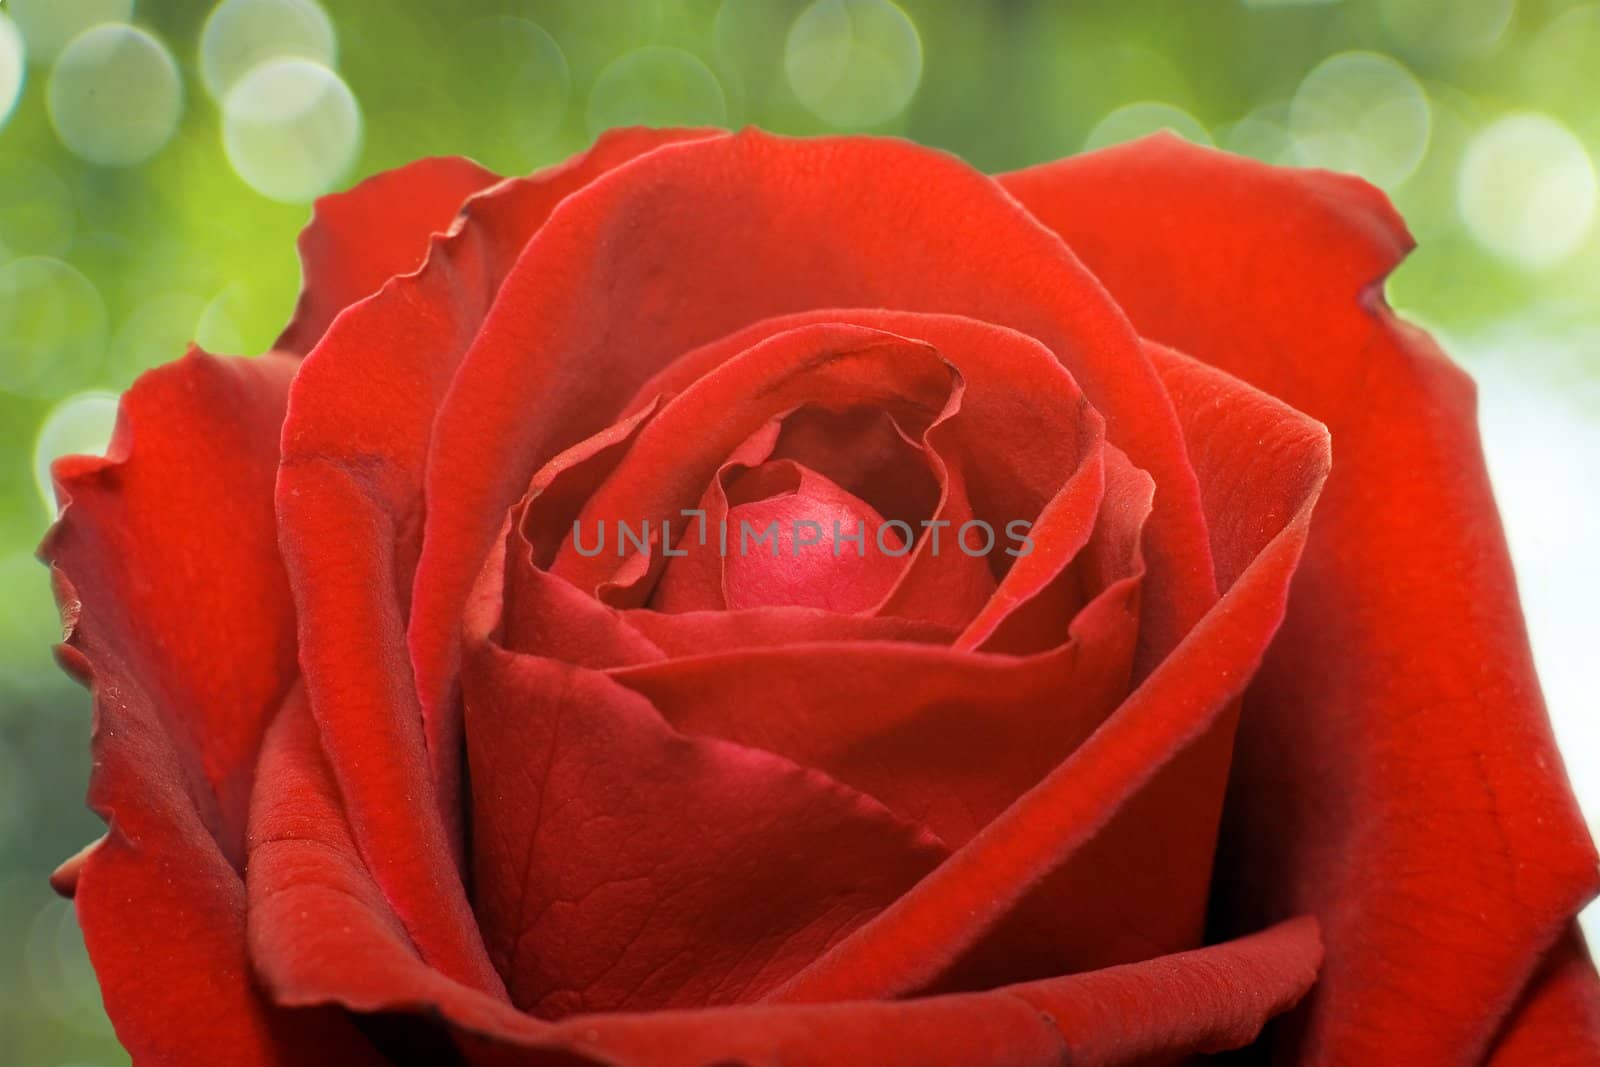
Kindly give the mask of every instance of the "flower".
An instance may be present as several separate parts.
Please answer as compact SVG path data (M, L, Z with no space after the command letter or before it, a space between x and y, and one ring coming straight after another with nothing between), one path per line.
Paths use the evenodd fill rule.
M58 464L64 512L47 545L70 634L62 658L96 688L94 804L109 834L64 868L118 1034L141 1062L369 1062L403 1054L486 1062L955 1064L1150 1062L1251 1044L1281 1063L1513 1061L1519 1049L1595 1048L1596 982L1571 918L1596 889L1596 859L1550 740L1474 430L1472 387L1423 334L1394 318L1378 288L1410 240L1383 196L1354 178L1266 167L1161 136L992 180L932 150L890 140L632 130L532 178L502 180L461 159L422 160L323 201L302 241L305 293L275 352L252 361L190 353L129 392L109 457Z

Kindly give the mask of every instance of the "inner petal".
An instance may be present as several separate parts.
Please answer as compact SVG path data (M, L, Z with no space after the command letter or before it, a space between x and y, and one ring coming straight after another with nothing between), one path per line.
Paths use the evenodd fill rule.
M885 597L902 570L909 541L895 525L885 526L885 519L873 507L816 472L787 460L746 471L730 488L729 545L722 558L723 589L730 610L766 606L812 607L847 614L870 610Z

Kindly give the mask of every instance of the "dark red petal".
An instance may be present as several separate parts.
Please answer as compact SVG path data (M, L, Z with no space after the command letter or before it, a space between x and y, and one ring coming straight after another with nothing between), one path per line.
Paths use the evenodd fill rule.
M947 854L937 842L866 798L812 771L767 753L676 733L643 698L596 672L481 645L469 654L463 672L474 817L475 906L495 960L518 1007L547 1018L586 1012L705 1006L753 1000L783 981L901 894Z
M1089 967L1142 958L1198 942L1204 923L1222 795L1208 785L1226 779L1238 708L1230 701L1203 735L1163 766L1065 866L1043 882L945 978L943 984L963 989L1005 979L1055 973L1067 959ZM1328 470L1329 444L1325 427L1234 378L1168 350L1147 344L1147 354L1172 395L1199 480L1221 588L1231 589L1245 568L1260 561L1286 526L1301 524ZM1237 686L1249 673L1220 654L1214 662L1193 661L1190 670L1238 674ZM1058 920L1060 900L1069 900L1093 922L1065 925Z
M429 747L406 639L407 612L424 508L422 482L436 408L515 254L563 198L620 160L681 134L621 134L602 140L587 155L529 179L504 183L468 203L465 220L447 236L435 237L422 270L397 278L338 318L301 366L284 435L277 499L282 549L295 593L306 685L356 834L380 884L430 962L472 985L495 991L499 982L483 950L459 879L452 876L454 835L459 835L459 735L449 730ZM460 627L463 605L457 603L450 625Z
M877 919L846 940L796 980L783 996L808 1001L896 995L922 989L970 966L982 973L986 937L1023 936L1027 923L1010 932L1001 924L1037 889L1065 876L1075 891L1054 898L1093 901L1084 914L1122 916L1074 949L1112 958L1137 946L1197 939L1204 916L1206 877L1217 798L1209 790L1225 768L1230 708L1252 675L1279 624L1330 455L1324 434L1282 433L1281 446L1255 453L1235 448L1235 458L1256 462L1252 476L1300 488L1294 508L1276 516L1268 540L1216 605L1108 720L1050 774ZM1306 425L1307 421L1280 404L1262 411L1277 420ZM1203 438L1191 446L1222 447ZM1191 432L1205 424L1189 418Z
M1075 597L1087 585L1094 598L1034 626L1034 656L986 655L938 646L883 643L936 635L818 622L789 614L752 612L653 617L644 612L625 612L625 620L682 659L618 661L615 678L645 694L679 728L766 749L827 773L872 795L906 818L922 822L951 844L963 843L1071 752L1115 708L1127 692L1138 628L1138 595L1143 566L1136 549L1154 489L1148 477L1131 469L1121 455L1107 498L1106 525L1094 538L1120 542L1125 555L1103 574L1068 576ZM755 622L769 632L730 639L723 631ZM1089 917L1074 910L1069 921L1080 925ZM1113 554L1097 543L1087 555ZM707 639L697 646L689 634Z
M626 624L650 640L665 656L682 657L741 649L795 644L870 641L895 641L949 646L957 637L955 630L934 624L890 616L842 615L810 608L770 608L745 611L702 611L668 614L647 610L628 611L621 615Z
M677 560L662 560L660 580L647 602L651 611L675 613L718 613L728 609L724 558L743 536L737 523L730 524L728 487L733 481L769 460L782 434L785 416L779 415L760 428L724 459L703 492L694 513L681 515L678 535L674 540L685 554ZM660 550L664 556L669 528L664 529Z
M1587 1067L1600 1062L1600 981L1580 933L1575 929L1557 943L1533 977L1523 996L1518 1000L1492 1048L1486 1067Z
M959 388L958 376L931 345L884 332L840 323L821 323L777 334L745 351L673 398L640 430L636 441L583 509L582 526L590 531L624 522L636 530L646 521L656 528L699 503L703 492L731 454L783 412L812 401L835 407L884 407L905 412L907 420L925 427L939 415ZM571 542L563 544L550 570L584 589L596 588L620 568L617 557L609 552L587 557ZM730 551L738 530L730 530Z
M492 285L477 291L431 292L421 305L423 312L460 320L447 348L431 350L412 337L410 359L420 359L442 373L428 395L430 420L444 395L443 384L451 379L503 282L531 240L567 197L606 173L665 146L691 140L721 137L721 130L626 128L605 131L584 154L529 178L506 182L469 203L467 228L474 228L482 244L455 250L463 260L475 254ZM463 603L452 595L445 608L429 596L427 573L411 569L421 550L422 530L408 528L402 558L406 566L399 593L412 608L407 627L407 641L420 699L428 755L447 829L456 834L460 823L460 710L454 675ZM383 352L366 368L380 378L366 380L357 370L347 377L347 399L359 404L365 382L383 379L385 362L399 353ZM417 517L422 499L422 472L408 465L405 476L406 515ZM505 465L504 442L491 441L487 449L479 450L473 463L499 469ZM485 553L479 551L454 594L469 591ZM495 512L489 528L493 531L532 475L531 469L522 477L516 494ZM435 511L449 502L435 483L429 491L431 528ZM531 420L554 398L537 398L524 414ZM431 424L423 439L429 452L434 448ZM514 393L501 396L501 402L515 402Z
M752 322L789 312L828 307L888 307L969 315L1035 336L1070 369L1118 442L1161 488L1147 552L1152 574L1145 665L1167 652L1212 603L1212 575L1196 487L1170 403L1119 311L1065 247L984 177L949 157L902 142L867 137L788 141L752 131L661 149L617 170L568 200L528 248L491 311L442 412L428 473L430 505L412 630L425 692L443 694L450 676L461 609L507 508L518 499L535 470L559 450L613 420L640 386L674 357Z
M316 755L315 727L304 714L297 723L287 715L269 742L268 757L287 749L270 780L282 783L279 802L261 799L259 828L289 862L251 862L252 944L264 976L278 998L301 1005L334 1002L359 1011L414 1011L441 1016L453 1025L476 1063L565 1063L581 1057L628 1067L668 1063L733 1062L762 1065L798 1062L863 1067L1011 1067L1072 1062L1131 1065L1242 1046L1252 1040L1265 1020L1293 1004L1314 980L1320 951L1314 923L1297 920L1230 943L1123 967L966 995L913 1000L788 1006L761 1004L722 1008L581 1016L557 1025L538 1020L447 978L419 961L360 861L337 806L332 777ZM296 858L317 870L310 879L295 874Z
M301 689L295 689L266 735L251 813L247 872L249 953L256 972L274 1002L294 1007L335 1004L361 1012L436 1010L475 1030L516 1033L528 1020L503 999L457 981L424 962L422 951L367 867L353 837L317 726Z
M795 644L748 648L617 669L614 678L643 694L679 729L761 748L817 768L877 798L902 817L922 823L952 845L962 844L1070 753L1114 709L1128 686L1136 617L1131 608L1136 585L1114 589L1099 611L1085 613L1077 641L1036 657L1018 658L958 652L935 646L876 642Z
M1298 920L1222 945L1115 968L967 994L919 999L610 1016L576 1020L564 1031L574 1035L573 1049L616 1064L733 1063L772 1067L782 1064L823 1064L836 1067L1018 1067L1075 1064L1118 1067L1174 1062L1190 1055L1238 1048L1252 1041L1265 1020L1293 1005L1313 983L1321 952L1314 922Z
M289 358L223 359L196 352L140 379L125 398L108 458L68 456L54 468L61 498L72 506L41 548L41 556L63 571L84 598L95 597L102 626L124 635L124 655L151 692L161 694L161 714L190 773L206 824L230 859L241 861L244 818L260 735L296 671L293 606L277 549L271 498L285 399L296 364ZM62 603L69 620L74 605Z
M772 466L790 469L796 480L794 490L735 505L726 515L731 528L765 530L774 522L779 527L771 550L731 551L720 559L728 609L735 610L768 606L818 608L845 615L869 611L889 594L905 565L900 557L911 545L901 541L893 528L883 532L884 519L876 510L823 476L783 459ZM675 565L669 564L662 580L662 592L670 588ZM842 537L859 536L861 544L843 544ZM710 543L700 552L717 553L719 548ZM888 551L877 548L881 536ZM697 552L693 542L685 551ZM836 529L842 542L833 541Z
M424 263L431 235L447 230L468 197L499 180L498 176L471 161L457 157L427 158L372 176L347 191L318 199L312 220L299 238L303 287L293 317L276 344L278 349L303 355L312 348L343 309L376 292L392 277L411 273Z
M94 765L89 803L108 823L107 836L69 863L66 873L107 1009L122 1042L140 1063L199 1062L224 1049L240 1063L289 1065L325 1053L361 1063L374 1058L359 1035L335 1014L279 1011L259 996L250 979L244 945L245 901L241 878L244 814L262 729L294 674L293 614L274 544L271 496L284 398L294 364L286 356L234 361L195 353L142 377L125 398L108 458L65 458L55 467L64 513L40 551L53 566L68 639L60 651L65 667L89 683L95 695Z
M1327 424L1339 453L1282 631L1246 701L1225 830L1220 886L1234 929L1248 929L1266 917L1314 911L1322 920L1329 963L1303 1021L1301 1053L1310 1063L1365 1061L1445 1063L1482 1056L1496 1019L1597 883L1595 856L1553 743L1530 659L1514 584L1475 432L1473 386L1423 334L1398 321L1383 304L1380 283L1412 242L1382 194L1353 178L1273 168L1158 137L1005 177L1006 187L1069 241L1117 296L1143 334L1229 371Z

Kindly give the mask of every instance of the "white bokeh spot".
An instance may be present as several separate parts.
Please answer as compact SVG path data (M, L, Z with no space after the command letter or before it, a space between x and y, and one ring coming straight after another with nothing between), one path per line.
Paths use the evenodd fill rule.
M20 97L26 78L27 51L23 37L11 20L0 12L0 128L4 127Z
M8 0L6 7L26 41L29 59L36 64L46 64L55 59L69 41L91 27L103 23L122 23L130 20L134 10L134 0Z
M63 50L49 78L47 104L52 125L68 149L87 162L108 166L129 166L143 162L161 150L176 130L182 109L182 87L177 67L166 47L147 32L124 23L105 23L93 27L76 36Z
M313 0L223 0L208 17L202 30L199 55L202 81L211 97L222 101L238 80L262 63L282 58L301 58L332 68L337 56L337 40L334 27L323 9Z
M1356 174L1385 189L1396 188L1416 171L1428 147L1431 130L1431 104L1417 79L1400 62L1379 53L1357 51L1338 54L1320 63L1303 79L1290 105L1289 128L1303 157L1312 166Z
M308 60L291 58L270 61L251 70L229 90L223 106L223 143L230 164L245 182L268 198L291 203L306 202L334 188L355 163L362 144L362 116L353 94L335 72Z
M1560 264L1579 250L1588 239L1596 218L1597 182L1594 164L1579 139L1561 123L1545 115L1525 113L1502 117L1477 133L1468 145L1458 174L1457 201L1460 214L1473 238L1488 249L1528 269L1544 269Z
M118 396L104 391L91 391L72 396L58 403L46 417L36 437L33 452L33 468L36 485L46 510L54 515L56 507L51 468L55 460L66 455L103 455L111 440L118 409Z
M920 38L912 19L890 0L816 0L797 17L787 36L784 59L785 70L791 90L808 110L830 125L841 128L864 128L883 124L906 110L922 78L923 56Z

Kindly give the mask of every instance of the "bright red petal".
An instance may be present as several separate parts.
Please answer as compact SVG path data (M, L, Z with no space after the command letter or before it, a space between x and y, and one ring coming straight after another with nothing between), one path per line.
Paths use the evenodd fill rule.
M480 645L467 661L463 677L474 810L475 906L492 954L518 1006L546 1018L587 1012L706 1006L755 1000L878 912L940 861L946 850L875 803L816 772L764 752L676 733L644 699L597 672Z
M300 367L283 441L283 468L276 488L282 549L295 593L307 693L322 730L357 840L372 859L374 874L430 962L470 984L495 992L499 984L476 932L460 880L451 876L459 826L459 734L450 733L428 746L405 630L424 508L422 481L437 407L516 253L567 195L619 161L682 134L653 133L609 136L583 157L529 179L504 183L468 203L463 223L433 242L425 265L342 314ZM458 603L450 625L460 628L463 607Z
M355 1030L333 1013L284 1012L260 997L251 980L244 946L245 902L242 880L244 813L262 730L294 675L293 614L283 573L276 557L271 499L279 428L293 362L286 358L218 359L197 353L142 377L125 398L108 459L73 457L56 464L64 515L40 550L56 570L58 597L69 632L61 659L94 691L96 719L90 805L109 822L106 838L75 859L68 879L107 1010L125 1047L139 1062L176 1063L205 1061L226 1048L229 1059L251 1064L298 1064L319 1053L367 1063L373 1056Z
M1531 664L1513 580L1477 440L1472 385L1426 338L1387 311L1378 286L1412 242L1383 195L1353 178L1275 168L1158 137L1009 176L1001 182L1072 245L1116 295L1142 334L1229 371L1327 424L1338 454L1282 632L1246 700L1224 837L1220 890L1235 929L1250 929L1265 918L1311 911L1322 919L1329 960L1297 1040L1307 1062L1454 1063L1481 1057L1500 1017L1541 956L1596 887L1595 856L1555 750Z
M1120 312L1064 246L984 177L945 155L893 140L866 138L786 140L751 131L661 149L611 173L568 200L528 246L462 366L439 424L428 472L430 510L418 573L414 641L425 692L446 692L462 606L504 516L540 465L568 445L614 420L645 381L681 354L762 318L815 308L880 307L962 314L1034 336L1061 359L1107 422L1109 434L1161 487L1151 541L1146 667L1170 649L1212 603L1214 592L1198 493L1171 405Z
M1589 1067L1600 1062L1600 981L1580 933L1574 929L1552 950L1513 1009L1487 1061L1487 1067Z
M1320 950L1314 922L1290 922L1235 942L1122 967L963 995L904 1001L873 1001L815 1005L752 1005L692 1010L584 1015L552 1025L452 981L421 962L361 862L337 807L334 784L317 747L316 728L303 708L287 712L269 738L262 781L275 787L259 798L250 876L252 949L276 997L297 1004L339 1003L358 1011L417 1011L444 1018L476 1062L504 1064L571 1062L584 1057L621 1067L674 1063L799 1063L870 1067L1046 1067L1067 1060L1110 1067L1155 1062L1242 1046L1252 1040L1266 1019L1292 1005L1314 981Z
M953 981L963 986L994 973L1029 973L1059 960L1114 961L1198 940L1204 918L1212 839L1220 800L1212 787L1226 771L1232 707L1276 632L1329 460L1327 436L1313 422L1214 370L1201 368L1214 410L1240 400L1246 434L1225 435L1212 416L1190 409L1191 389L1173 388L1199 470L1205 472L1201 496L1257 481L1264 508L1250 532L1253 557L1217 604L1103 725L1035 787L990 823L912 891L797 978L781 996L806 1001L899 995ZM1072 900L1093 923L1051 924L1050 916L1061 900ZM1068 934L1059 945L1040 932ZM1224 545L1218 556L1231 559L1235 549Z
M428 254L430 236L447 230L468 197L500 180L497 175L459 156L426 158L371 177L347 191L318 199L312 220L299 237L303 287L292 319L274 347L301 355L311 350L340 311L379 290L391 278L417 270Z

